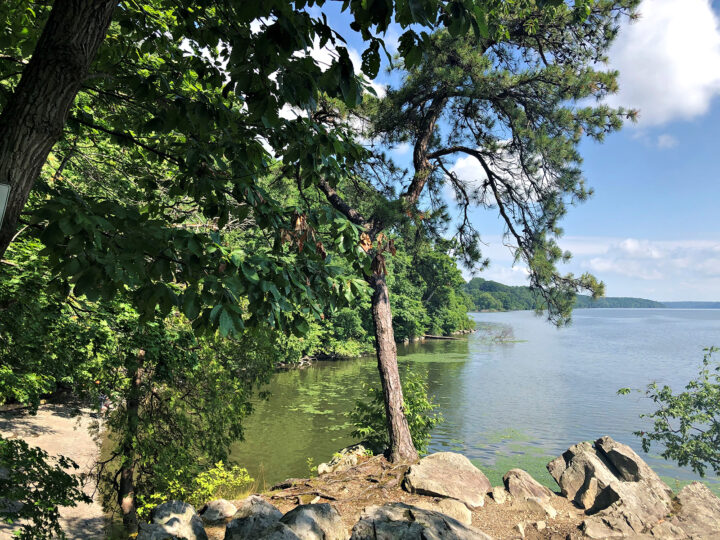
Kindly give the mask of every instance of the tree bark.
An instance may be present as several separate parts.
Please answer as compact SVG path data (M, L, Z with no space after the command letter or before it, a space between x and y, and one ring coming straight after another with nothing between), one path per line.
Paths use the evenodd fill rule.
M24 70L17 87L0 116L0 183L10 185L10 192L3 222L0 226L0 259L3 256L15 233L20 215L32 188L53 146L61 136L67 115L101 43L105 36L118 0L55 0L52 10L31 58Z
M118 503L121 509L124 528L129 535L138 532L138 521L134 487L134 477L136 456L135 451L135 442L137 438L139 419L139 412L141 392L141 376L142 362L145 352L141 350L136 358L129 355L126 367L130 381L130 387L126 399L126 419L125 432L122 443L121 452L122 462L120 472L120 481L118 491Z
M375 332L378 366L383 392L390 445L390 462L412 462L417 460L419 456L414 446L407 421L404 412L404 402L397 361L397 352L392 323L392 317L389 299L389 294L384 272L376 271L369 281L373 291L371 303ZM375 261L382 256L376 254Z

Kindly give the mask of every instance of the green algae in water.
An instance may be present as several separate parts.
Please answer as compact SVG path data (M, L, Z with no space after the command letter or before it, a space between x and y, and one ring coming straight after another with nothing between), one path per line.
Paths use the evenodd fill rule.
M493 444L510 441L525 442L532 440L530 436L516 429L511 428L507 428L503 430L490 433L487 437L488 443Z
M511 469L518 468L528 472L536 481L554 491L559 491L559 488L554 479L551 477L546 468L547 463L554 459L552 456L542 455L538 455L532 451L524 454L506 455L498 455L493 464L488 464L481 460L471 460L473 464L482 470L486 475L493 486L503 486L503 476Z

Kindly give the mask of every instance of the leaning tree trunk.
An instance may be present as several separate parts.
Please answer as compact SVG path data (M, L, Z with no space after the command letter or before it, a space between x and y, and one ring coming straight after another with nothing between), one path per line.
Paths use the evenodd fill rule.
M129 356L126 362L126 367L130 381L130 387L126 399L126 412L125 432L121 446L121 457L120 480L118 488L118 501L121 511L124 528L129 535L138 532L138 521L134 482L135 464L136 458L135 447L138 431L141 390L141 378L142 362L144 358L144 351L141 350L136 357Z
M56 0L30 61L24 69L18 86L0 115L0 183L11 187L3 222L0 226L0 258L3 256L15 233L20 215L35 181L39 175L51 149L60 137L68 113L109 26L117 0Z
M418 460L418 453L414 446L407 421L404 412L403 394L399 374L397 360L397 352L392 323L392 317L389 300L389 293L384 273L376 272L369 281L373 291L371 303L375 332L378 366L383 392L390 445L390 461L395 462L409 462Z

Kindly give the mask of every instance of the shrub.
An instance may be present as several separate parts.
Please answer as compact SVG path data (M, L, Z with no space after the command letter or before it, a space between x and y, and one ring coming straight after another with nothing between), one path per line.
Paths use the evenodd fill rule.
M168 482L168 489L163 493L154 493L146 497L138 495L138 514L142 517L147 517L154 507L166 501L177 499L193 505L197 510L211 500L222 498L231 500L240 498L249 492L255 480L249 476L247 469L236 466L227 469L221 460L211 468L196 476L189 487L184 487L181 482L175 479Z
M422 374L408 370L402 380L405 413L414 445L419 452L426 452L430 441L430 433L433 427L442 421L442 414L435 412L438 407L428 395L428 385ZM349 414L355 429L351 436L361 438L374 452L379 453L389 447L389 442L382 389L378 387L370 387L368 394L369 398L365 400L358 400L354 410Z

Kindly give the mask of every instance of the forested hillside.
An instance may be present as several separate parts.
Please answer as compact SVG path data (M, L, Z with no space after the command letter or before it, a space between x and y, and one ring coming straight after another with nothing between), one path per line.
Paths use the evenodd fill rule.
M465 284L465 290L469 295L475 310L479 311L484 310L508 311L513 310L532 310L543 307L542 299L537 296L527 286L509 286L493 281L475 277ZM662 303L646 299L626 297L605 297L594 300L588 295L576 295L575 308L661 308L666 306Z

